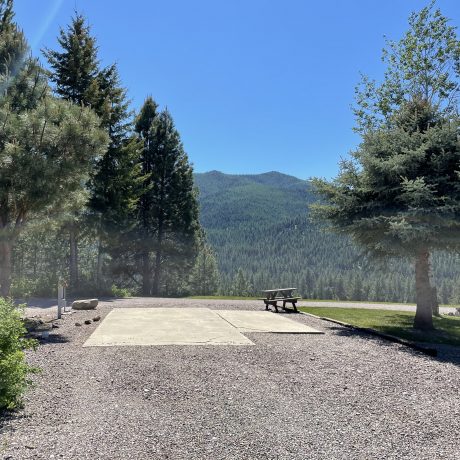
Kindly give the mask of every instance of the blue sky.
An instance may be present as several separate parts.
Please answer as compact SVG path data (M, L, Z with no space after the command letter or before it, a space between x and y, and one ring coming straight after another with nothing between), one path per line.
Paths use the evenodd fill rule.
M304 178L315 176L331 177L337 174L337 162L358 144L359 138L352 131L354 121L350 108L360 71L378 79L384 71L380 59L385 35L397 40L407 28L407 18L411 11L421 9L429 1L413 0L230 0L129 0L15 0L16 19L28 38L35 55L44 47L55 48L59 28L68 24L75 8L88 18L99 45L99 56L104 66L117 61L123 82L128 89L134 110L138 109L147 95L151 95L162 107L167 106L174 118L187 152L198 173L215 169L230 173L254 173L276 170ZM456 0L438 0L438 4L454 25L460 26L460 2Z

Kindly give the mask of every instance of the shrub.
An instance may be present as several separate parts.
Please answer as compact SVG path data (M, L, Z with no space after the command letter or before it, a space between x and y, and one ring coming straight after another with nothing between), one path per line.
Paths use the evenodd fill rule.
M24 392L31 382L28 377L29 374L36 371L37 369L29 366L26 361L24 350L30 348L35 348L37 341L25 338L26 330L22 321L20 311L11 301L0 297L0 410L5 409L15 409L21 405L21 399Z
M116 297L122 298L131 297L131 293L129 289L125 288L120 288L113 284L111 288L111 294L115 297Z

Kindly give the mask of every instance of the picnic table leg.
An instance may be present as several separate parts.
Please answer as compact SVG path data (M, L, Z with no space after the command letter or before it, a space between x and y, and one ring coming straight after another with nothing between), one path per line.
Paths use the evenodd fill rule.
M297 306L296 308L296 303L294 300L292 303L294 311L297 313L298 313Z
M277 303L277 301L274 301L273 304L274 308L275 306L276 313L279 313Z
M265 302L265 310L268 311L269 309L269 304L266 300Z

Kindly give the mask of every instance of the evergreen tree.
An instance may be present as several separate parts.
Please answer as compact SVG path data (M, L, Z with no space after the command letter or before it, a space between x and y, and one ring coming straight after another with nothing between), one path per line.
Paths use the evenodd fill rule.
M387 69L382 85L364 78L362 87L357 89L357 131L362 135L362 143L349 160L342 162L339 176L331 182L315 180L316 189L325 200L324 204L314 206L316 217L330 223L333 228L350 235L373 255L385 257L405 256L414 259L417 309L413 327L421 329L433 329L432 312L435 302L430 281L430 253L436 249L458 250L460 239L460 184L458 172L460 167L460 151L458 145L458 130L460 126L458 107L460 60L460 43L457 39L454 27L448 25L448 20L432 5L410 16L409 30L398 43L390 42L384 54Z
M240 267L234 277L232 287L232 295L246 297L250 296L252 291L252 287L249 280L244 272L241 267Z
M151 200L149 194L144 192L140 197L138 211L138 225L136 234L137 250L137 258L140 265L140 271L142 279L142 286L141 291L143 295L150 295L152 291L151 261L152 255L152 245L151 236L149 230L149 220L151 205ZM150 180L152 173L152 162L147 160L152 138L151 134L153 122L158 116L157 110L158 106L150 95L145 101L135 121L135 128L140 140L143 144L143 150L140 163L142 170L142 175L146 178L146 182Z
M51 68L50 79L55 85L55 92L64 99L79 105L92 108L102 119L106 124L110 123L110 110L106 103L106 94L100 94L99 83L103 83L106 79L104 74L100 75L97 54L97 48L95 38L91 36L91 30L84 17L77 13L66 30L61 29L58 39L58 43L61 49L59 51L47 49L43 51ZM65 226L68 230L69 236L70 255L69 259L70 287L75 290L79 288L78 249L78 243L82 216L79 209L75 209Z
M109 147L105 155L101 158L96 166L96 171L90 183L91 196L89 202L93 226L97 228L99 242L97 280L101 278L103 253L109 253L112 257L112 268L119 271L120 265L116 262L127 259L120 253L130 253L129 235L136 223L136 213L137 205L141 192L142 179L139 158L142 145L137 139L129 135L131 124L129 120L130 114L126 91L121 85L116 65L112 65L98 73L98 79L99 97L98 106L101 107L102 127L107 130L110 140Z
M50 76L51 81L55 83L55 91L59 96L76 104L86 106L91 106L100 115L101 108L98 84L99 62L97 56L97 49L95 38L91 36L90 27L82 15L76 14L66 31L61 28L58 40L61 51L45 49L44 54L53 70Z
M219 285L219 276L216 259L212 248L208 245L203 237L195 263L190 279L190 284L191 292L195 295L214 295L217 293Z
M142 172L144 176L143 191L139 203L139 236L141 244L143 291L143 295L159 295L170 278L182 279L192 268L196 254L198 230L199 231L197 198L193 183L193 171L182 145L179 134L175 127L171 116L167 109L156 115L156 104L148 97L136 121L135 129L145 144L141 156ZM164 273L169 276L163 278Z
M13 21L12 1L0 0L0 83L2 90L0 101L0 184L0 295L8 296L11 284L12 254L15 242L26 224L36 217L43 220L43 216L62 211L81 189L81 183L88 175L89 166L94 157L102 153L106 149L107 138L99 128L99 120L91 111L51 97L44 71L34 59L26 57L27 45L25 39Z

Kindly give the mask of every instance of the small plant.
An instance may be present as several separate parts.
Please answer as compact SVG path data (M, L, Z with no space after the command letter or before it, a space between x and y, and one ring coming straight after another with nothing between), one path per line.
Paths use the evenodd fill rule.
M131 295L132 295L130 290L126 288L119 288L114 283L111 287L111 294L115 297L122 298L131 297Z
M30 366L26 362L24 350L36 347L38 341L25 338L26 330L23 322L21 318L20 309L14 305L12 301L0 297L0 410L7 409L14 409L20 407L23 393L31 383L28 377L30 373L35 373L37 369Z

